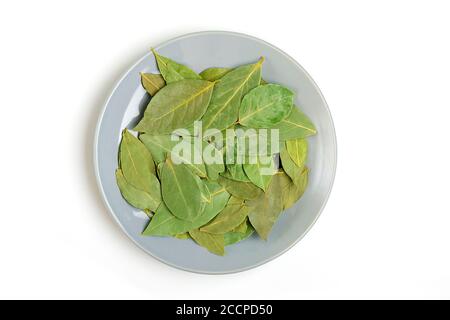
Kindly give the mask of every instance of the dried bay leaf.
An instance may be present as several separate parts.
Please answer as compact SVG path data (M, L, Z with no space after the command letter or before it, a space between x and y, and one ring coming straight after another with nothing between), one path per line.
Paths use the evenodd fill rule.
M224 153L226 154L229 148L234 147L234 150L232 154L234 156L235 162L239 159L243 162L243 160L253 156L262 155L270 155L279 153L279 137L275 131L271 131L271 129L261 128L253 129L255 128L247 128L238 124L233 127L228 129L224 134L227 134L226 138L221 142L224 146Z
M141 81L142 85L147 92L152 96L153 96L162 88L166 85L166 84L163 77L159 74L145 73L141 73Z
M295 183L296 181L300 176L303 170L303 167L298 167L295 163L291 158L287 150L286 146L282 146L280 153L280 158L282 166L283 169L286 173L294 182Z
M167 157L167 154L170 154L173 146L175 145L175 142L171 141L171 135L156 135L142 134L138 137L147 148L150 152L154 160L157 164L163 163Z
M237 181L244 182L251 182L251 181L244 171L243 164L227 164L226 167L226 171L222 174L221 175L226 178Z
M317 131L314 125L309 118L294 105L291 112L289 116L271 128L279 130L279 136L282 141L300 138L305 138L309 136L316 135Z
M216 181L221 173L225 171L225 167L223 159L223 153L215 147L214 144L203 141L203 151L202 153L208 178L209 179Z
M210 128L220 130L226 129L232 125L237 121L239 112L239 107L243 96L260 84L261 74L261 67L264 60L262 57L257 63L249 65L241 66L231 71L221 78L214 89L210 104L202 119L203 123L203 129L206 130Z
M158 193L154 190L159 187L159 182L155 175L155 166L151 154L143 144L127 130L122 131L122 139L119 153L121 170L127 182L136 188L151 194L156 194Z
M147 227L143 233L144 236L174 236L174 235L187 232L193 229L199 228L210 221L225 207L228 202L230 195L225 189L217 183L206 181L204 182L208 188L211 195L211 202L206 204L202 214L194 221L191 222L179 219L173 215L164 203L161 204Z
M243 168L249 180L265 192L271 180L273 175L276 171L275 163L272 156L259 156L256 164L244 163Z
M248 218L246 218L242 223L233 229L232 228L231 232L242 233L246 233L248 226Z
M209 222L213 218L220 212L222 211L228 202L230 195L223 187L216 183L204 181L210 191L211 197L211 202L207 203L203 213L195 222L194 227L197 228L202 226ZM214 187L210 186L214 183Z
M206 232L214 234L223 234L232 230L238 226L246 220L249 210L240 199L236 200L232 197L231 197L226 207L208 224L200 229L200 231Z
M274 84L268 84L266 85L258 86L245 95L242 101L239 112L239 123L247 127L260 128L270 128L284 119L291 113L293 105L293 92L282 86Z
M228 232L224 234L224 238L225 246L228 246L239 242L244 240L248 238L254 233L254 229L251 225L247 225L247 228L245 233L235 232Z
M286 143L286 148L288 153L290 157L297 166L301 168L305 165L308 149L308 145L306 140L304 139L296 139L294 140L287 140Z
M166 57L159 55L154 49L152 51L156 59L159 70L161 73L167 84L174 82L179 81L186 79L201 79L201 77L195 72L186 66L176 62Z
M281 191L282 182L279 175L274 175L266 192L261 194L258 198L246 202L250 209L248 216L252 225L260 237L266 241L274 224L283 210L283 197Z
M305 166L303 169L301 174L299 178L294 181L295 185L297 188L295 191L295 201L292 203L294 203L303 195L306 190L309 180L309 169Z
M202 188L200 178L196 176L183 164L174 164L169 156L162 167L161 178L162 196L165 203L169 210L179 219L193 222L202 212Z
M191 222L179 219L174 216L163 202L160 205L156 211L150 222L142 234L144 236L173 236L177 234L183 233L189 230L191 226Z
M198 230L199 229L194 229L189 232L190 236L193 238L196 243L205 248L210 252L218 255L223 256L225 253L224 246L225 248L224 238L224 234L212 234Z
M121 170L117 168L116 173L116 178L118 186L123 197L129 204L135 207L143 210L156 211L159 206L161 202L161 194L160 190L159 183L157 185L157 189L155 192L156 196L146 192L138 189L133 186L126 181Z
M213 89L215 83L202 80L181 80L167 85L160 90L150 101L143 118L134 129L136 131L153 134L171 134L174 130L187 127L203 116L210 102Z
M206 69L200 73L200 75L204 80L211 81L216 81L220 79L232 70L232 68L226 68L212 67L214 68L210 68Z
M303 194L307 186L309 172L305 165L308 148L305 138L318 133L309 118L293 105L293 93L277 84L269 84L260 77L264 57L256 63L235 68L209 68L198 74L186 66L153 52L161 74L141 73L141 84L152 97L144 113L144 117L135 128L139 133L138 139L129 132L124 132L119 151L119 168L116 172L117 184L125 200L132 205L143 210L151 219L142 234L146 236L166 236L182 239L190 238L213 253L220 255L225 253L224 247L248 238L256 231L261 238L267 239L272 228L282 211L294 205ZM236 129L225 141L219 133L229 133L227 129ZM202 121L202 129L195 125L197 121ZM278 168L280 157L282 166Z
M124 162L128 167L129 163L131 167L134 162L145 163L145 171L155 174L155 167L152 156L145 147L140 140L133 135L127 130L125 128L122 132L122 138L121 143L119 149L119 164L122 166ZM147 173L142 173L145 175Z
M205 166L207 171L208 177L208 179L215 181L218 179L220 172L221 174L224 170L224 165L214 164L209 164L211 165L206 164Z
M173 159L184 163L197 175L201 177L207 177L207 171L205 167L204 163L197 164L193 164L191 157L187 155L172 153L173 148L178 142L172 140L170 135L161 135L155 136L147 134L142 134L139 138L143 143L150 151L156 163L161 163L165 161L167 155L171 155Z
M208 179L204 179L204 182L210 192L211 195L213 196L221 192L226 192L224 187L220 185L217 181L210 180Z
M237 198L242 199L249 200L257 198L262 193L261 189L257 187L257 186L250 182L242 182L233 180L220 176L219 176L218 180L219 184L223 186L230 194Z
M307 167L303 167L302 171L299 176L296 180L296 184L289 176L288 177L284 171L280 172L276 174L280 176L282 186L283 204L283 209L287 209L293 206L301 197L304 193L306 189L308 183L308 179L309 171Z

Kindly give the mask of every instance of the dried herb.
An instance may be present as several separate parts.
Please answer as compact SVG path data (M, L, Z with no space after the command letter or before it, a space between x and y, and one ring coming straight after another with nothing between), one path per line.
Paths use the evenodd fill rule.
M317 133L315 126L308 117L293 105L294 96L292 91L278 84L270 84L261 79L263 57L257 63L230 68L209 68L198 74L187 66L153 52L161 74L141 73L142 86L152 97L140 122L134 129L138 135L124 129L120 145L116 178L119 189L125 201L148 214L150 221L141 236L174 237L178 239L192 240L212 253L220 256L225 254L225 247L247 239L256 231L260 238L267 240L274 224L283 211L293 206L303 195L308 184L309 170L306 166L308 150L306 138ZM216 132L229 134L226 139L216 138ZM202 121L202 130L197 129L197 121Z
M174 141L170 135L155 136L146 134L142 134L139 138L143 143L150 151L156 163L160 163L165 161L166 157L170 154L172 158L187 165L189 169L197 175L203 178L207 177L207 171L204 163L194 164L191 158L187 155L172 153L174 147L180 141ZM193 145L190 147L193 153ZM188 140L187 143L192 144Z
M193 229L199 228L203 226L213 219L219 212L221 212L226 205L230 197L229 193L226 192L225 189L219 186L220 189L210 190L212 197L211 202L206 204L201 215L195 220L191 222L179 219L173 215L164 203L161 204L146 229L144 230L143 235L150 236L173 236L180 233L188 232Z
M272 155L269 156L259 156L256 160L256 164L247 163L243 165L243 168L250 181L265 192L271 180L273 175L276 171L275 163Z
M154 50L152 50L157 62L160 73L161 72L162 76L167 84L178 81L186 79L201 79L201 77L191 69L168 58L160 55Z
M297 166L301 168L305 165L308 148L307 140L303 139L296 139L294 140L287 140L286 143L286 148L288 153L290 157Z
M260 59L256 64L248 65L239 67L231 71L221 78L217 84L212 96L210 105L202 119L204 129L212 128L220 130L226 129L236 122L238 118L240 104L243 97L245 95L252 89L256 87L260 84L261 74L261 69L264 59Z
M153 96L162 88L166 85L166 82L165 82L163 77L159 74L143 73L141 73L141 79L142 85L147 92L152 96Z
M156 210L161 200L160 183L155 174L155 166L151 155L143 144L127 130L123 130L119 152L119 159L121 167L120 171L116 172L116 178L122 194L129 203L141 209L147 209L152 211ZM142 208L143 204L142 202L147 195L147 207ZM150 197L153 203L148 202Z
M262 193L261 189L257 187L257 186L250 182L242 182L233 180L220 176L218 179L219 184L220 184L232 195L238 198L248 200L254 199L258 197Z
M248 238L254 233L254 229L251 225L247 224L247 228L245 232L246 233L236 232L234 231L224 234L224 238L225 246L228 246L239 242L244 240Z
M226 207L209 223L205 226L199 229L202 231L214 234L223 234L227 232L231 231L237 227L245 221L247 217L248 213L248 207L244 205L244 203L242 200L231 197Z
M151 100L144 114L144 117L134 129L136 131L154 134L171 134L175 129L186 127L202 117L208 107L211 97L213 91L214 83L202 80L182 80L165 86Z
M259 86L252 90L243 98L239 113L239 123L247 127L258 128L266 128L271 127L277 124L287 117L292 112L294 94L289 90L279 85L271 84Z
M122 196L126 199L128 203L135 207L143 210L154 211L158 208L161 202L161 199L159 183L155 186L155 193L153 194L138 189L126 181L121 170L117 168L116 175L117 183L121 192Z
M289 116L281 121L277 124L272 127L272 129L279 129L279 134L280 140L287 140L301 138L305 138L316 134L317 131L314 125L306 115L302 112L294 105Z
M283 198L281 192L281 180L278 175L274 175L266 192L261 194L258 198L245 203L251 208L248 216L251 223L260 237L266 241L274 224L283 210Z
M283 172L279 173L281 175L280 179L282 179L283 201L283 209L287 209L293 206L301 197L305 191L308 184L308 177L309 171L307 167L303 167L300 176L296 177L296 181L295 182L291 179Z
M202 203L203 199L202 194L202 186L203 182L196 176L183 164L174 165L170 157L168 157L162 168L161 177L162 195L165 203L169 209L178 219L189 221L193 221L202 214Z
M225 247L224 234L212 234L198 230L199 229L194 229L189 232L189 234L200 246L204 247L209 251L217 255L224 255L225 251L224 247Z
M221 68L213 67L215 68L210 68L206 69L200 73L200 75L204 80L211 81L215 81L221 79L221 78L232 70L231 68Z

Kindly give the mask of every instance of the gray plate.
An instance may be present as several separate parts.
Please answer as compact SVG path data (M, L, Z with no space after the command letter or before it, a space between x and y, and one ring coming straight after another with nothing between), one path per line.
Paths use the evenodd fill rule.
M100 117L95 138L94 158L98 184L108 209L126 234L140 247L155 258L174 267L193 272L215 274L239 272L258 266L273 259L288 250L304 236L314 223L322 211L330 193L335 175L337 151L334 127L328 107L319 89L304 69L293 59L277 48L261 40L246 35L228 32L202 32L179 37L154 48L160 53L186 65L199 72L208 67L230 67L255 62L261 55L266 58L263 68L263 79L284 85L296 92L296 104L312 119L318 130L318 135L309 139L310 149L308 164L311 170L309 186L301 200L293 207L284 213L274 227L268 241L259 240L256 236L235 245L227 247L225 256L221 257L211 254L190 240L181 240L169 238L143 237L141 233L149 221L144 214L130 206L123 199L114 180L121 129L133 127L149 100L140 82L140 72L158 72L153 55L148 53L132 67L118 83L107 102Z

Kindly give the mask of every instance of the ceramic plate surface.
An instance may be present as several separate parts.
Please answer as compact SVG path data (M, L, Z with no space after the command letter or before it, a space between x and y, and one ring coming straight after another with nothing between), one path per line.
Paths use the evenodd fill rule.
M312 226L322 211L330 193L335 175L337 151L334 127L328 107L318 87L304 69L294 60L279 49L263 41L247 35L218 31L189 34L169 41L155 48L160 54L187 65L197 72L209 67L232 67L257 61L260 56L265 56L262 75L265 80L283 85L293 90L296 96L296 104L311 118L319 133L308 140L310 149L307 164L310 169L310 178L307 190L299 202L293 207L284 212L274 227L268 241L259 240L256 235L240 243L227 247L225 257L213 255L190 240L183 240L159 237L142 237L141 233L148 223L148 219L143 213L127 204L121 195L115 181L115 171L118 165L117 160L122 128L132 128L141 116L150 99L140 84L140 72L159 73L152 53L148 53L131 68L118 83L107 102L99 119L94 146L95 166L99 187L109 210L117 222L126 233L138 246L157 259L169 265L188 271L213 274L239 272L258 266L280 255L299 241Z

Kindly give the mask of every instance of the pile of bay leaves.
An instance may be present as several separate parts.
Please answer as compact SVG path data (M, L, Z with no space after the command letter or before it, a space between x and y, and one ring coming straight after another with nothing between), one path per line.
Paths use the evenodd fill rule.
M308 180L308 170L305 165L308 147L305 138L317 132L309 118L293 104L294 96L290 90L280 85L267 83L260 78L264 57L255 63L234 68L209 68L198 74L191 69L153 51L160 74L141 73L142 85L152 97L141 120L133 130L136 134L124 129L119 150L119 168L116 172L117 183L124 198L129 204L144 211L151 219L143 234L145 236L168 236L183 239L191 239L214 254L224 255L226 246L247 239L254 231L266 241L274 224L282 212L293 205L304 193ZM237 134L231 135L234 144L229 144L229 133L234 131L252 129L253 135L276 131L276 148L272 148L275 139L260 140L256 154L244 149L243 153L237 151L241 135ZM201 135L199 144L199 133L193 124L201 121L202 131L227 132L226 138L219 143L216 135ZM192 152L173 152L179 145ZM207 154L216 161L205 161ZM243 161L235 161L238 154ZM194 161L191 155L198 155ZM195 152L200 148L203 152Z

